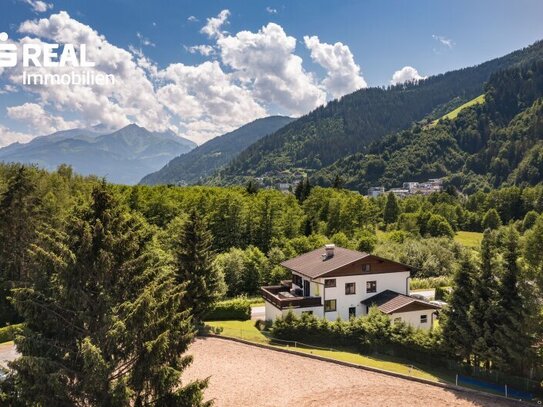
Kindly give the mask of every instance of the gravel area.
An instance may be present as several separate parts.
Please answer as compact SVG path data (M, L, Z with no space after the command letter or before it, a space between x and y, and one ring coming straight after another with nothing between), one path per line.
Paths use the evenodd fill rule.
M294 406L298 407L315 406L323 407L394 406L517 406L517 404L462 392L453 391L389 376L279 352L215 338L197 339L189 351L194 357L194 362L183 375L184 382L199 378L211 377L206 394L206 399L214 399L217 406Z

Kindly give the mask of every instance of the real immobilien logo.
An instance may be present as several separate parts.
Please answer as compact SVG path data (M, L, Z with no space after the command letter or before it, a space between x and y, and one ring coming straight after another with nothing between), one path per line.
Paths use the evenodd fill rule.
M22 63L22 85L79 85L86 86L115 84L115 77L111 74L106 74L89 69L95 67L95 63L87 59L87 49L86 44L80 44L78 49L72 44L26 43L19 46L12 43L7 43L8 37L7 32L0 32L0 68L15 68L21 59ZM61 68L72 67L72 71L60 73L46 73L47 68ZM40 72L36 72L36 68L45 68ZM33 72L27 72L30 68Z

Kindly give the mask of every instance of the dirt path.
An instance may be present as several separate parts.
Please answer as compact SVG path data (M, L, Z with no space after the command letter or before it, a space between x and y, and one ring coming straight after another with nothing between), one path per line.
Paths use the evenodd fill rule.
M475 396L468 393L451 391L432 386L343 366L223 340L211 338L197 340L192 346L190 351L194 356L194 362L183 376L183 381L210 376L210 383L206 393L207 399L216 399L216 406L291 406L302 407L317 406L322 407L397 406L512 406L516 404L484 397Z

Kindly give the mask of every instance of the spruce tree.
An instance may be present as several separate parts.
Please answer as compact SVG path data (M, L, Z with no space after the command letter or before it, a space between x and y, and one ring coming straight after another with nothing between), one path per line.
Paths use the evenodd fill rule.
M185 302L192 310L194 321L199 324L221 294L222 281L221 276L213 266L214 254L212 250L212 237L205 222L194 209L190 214L181 231L174 239L173 247L175 259L175 271L178 283L182 285L186 291Z
M443 328L443 340L448 349L455 355L469 363L474 339L473 331L470 323L469 314L470 307L474 301L473 284L473 279L476 273L476 268L471 257L467 253L463 253L461 260L459 269L455 273L453 285L454 289L449 298L448 305L443 312L444 319Z
M519 288L519 279L521 271L518 264L519 252L519 234L513 226L509 226L506 231L504 245L504 269L498 285L498 301L501 319L496 331L497 350L494 359L500 369L506 371L521 372L531 348L532 342L527 321L527 309Z
M205 381L197 381L183 387L180 382L180 375L192 359L183 355L194 336L189 310L184 307L184 292L176 285L173 273L163 265L151 247L152 236L142 219L124 212L108 186L103 184L94 188L90 206L74 211L65 233L50 230L40 235L40 242L33 247L33 285L15 290L14 304L25 320L25 331L16 340L17 349L23 355L11 364L13 372L3 386L12 385L9 396L11 404L54 406L178 406L201 405Z
M390 191L387 196L386 202L384 210L383 217L384 222L388 225L388 224L393 223L397 221L400 213L400 209L395 194Z

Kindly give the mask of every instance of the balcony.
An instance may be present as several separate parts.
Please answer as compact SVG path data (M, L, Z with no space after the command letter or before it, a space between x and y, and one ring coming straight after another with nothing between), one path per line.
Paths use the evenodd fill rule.
M322 306L321 297L308 297L292 294L290 291L291 286L290 282L282 281L280 285L261 287L261 293L263 298L280 310L291 308L302 308Z

